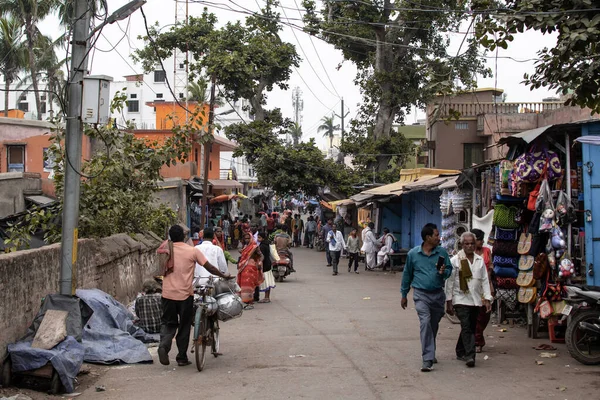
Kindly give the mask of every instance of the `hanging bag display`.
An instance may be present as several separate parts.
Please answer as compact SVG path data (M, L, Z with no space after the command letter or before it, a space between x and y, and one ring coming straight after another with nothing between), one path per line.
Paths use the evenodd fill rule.
M533 183L538 181L543 176L545 171L547 171L547 178L551 181L558 179L562 174L562 168L559 157L555 152L543 149L539 152L534 145L529 151L523 154L516 159L514 165L515 176L518 181Z
M533 272L531 271L520 271L518 275L517 280L517 284L522 287L530 287L534 285L536 281L533 276Z
M536 206L538 197L539 197L541 186L541 182L536 185L536 187L531 191L530 191L527 205L527 209L531 211L536 211Z
M513 241L506 241L498 239L494 241L493 248L493 254L495 255L509 257L516 257L518 254L518 243Z
M493 222L496 227L507 229L515 229L519 227L519 225L516 221L515 218L519 208L512 206L507 206L503 204L496 204L494 208L494 213Z
M533 275L535 279L540 279L546 274L548 267L548 257L546 253L541 253L536 256L533 266Z
M529 271L533 269L534 263L535 260L533 256L525 255L524 255L519 258L519 262L518 267L520 271Z

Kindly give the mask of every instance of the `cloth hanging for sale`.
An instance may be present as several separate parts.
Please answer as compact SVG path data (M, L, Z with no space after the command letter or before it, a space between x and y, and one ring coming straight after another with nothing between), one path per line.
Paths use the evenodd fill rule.
M473 229L478 229L482 230L485 234L484 240L484 244L488 243L487 242L493 226L493 222L494 210L492 209L489 213L482 217L478 217L473 214L472 221L472 225Z

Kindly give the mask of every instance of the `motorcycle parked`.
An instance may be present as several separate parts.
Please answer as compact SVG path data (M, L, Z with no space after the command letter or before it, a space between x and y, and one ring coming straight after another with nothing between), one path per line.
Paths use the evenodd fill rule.
M283 282L284 278L289 275L294 271L292 267L292 263L290 259L285 252L278 252L279 260L272 263L272 272L276 281L279 282Z
M567 309L562 312L568 316L568 320L565 338L565 342L568 350L571 356L581 363L587 365L595 365L600 364L600 287L590 286L579 286L567 285L565 288L567 295Z

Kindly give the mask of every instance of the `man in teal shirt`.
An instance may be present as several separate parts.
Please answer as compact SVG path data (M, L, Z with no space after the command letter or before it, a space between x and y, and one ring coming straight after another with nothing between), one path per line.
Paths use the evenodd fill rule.
M401 303L402 308L406 309L408 303L407 296L411 286L414 290L413 297L420 322L420 336L422 348L422 355L423 363L421 371L426 372L433 370L433 364L437 362L435 355L436 345L436 338L438 331L439 323L445 312L445 295L444 290L445 280L451 275L452 267L448 254L445 249L439 246L440 240L439 232L435 224L427 223L420 232L423 242L421 246L414 247L408 254L402 280L401 291L402 296Z

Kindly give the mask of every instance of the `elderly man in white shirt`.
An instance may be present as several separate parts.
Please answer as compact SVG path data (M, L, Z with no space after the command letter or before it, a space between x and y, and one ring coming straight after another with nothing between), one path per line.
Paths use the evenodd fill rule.
M326 240L328 244L331 257L332 261L333 273L332 275L334 276L338 275L338 268L339 260L341 255L341 251L346 248L346 244L344 240L343 235L341 231L337 230L337 225L333 224L331 229L327 235Z
M223 251L220 247L213 244L212 241L214 237L214 229L210 227L204 229L203 234L203 242L195 247L199 249L205 256L209 262L220 270L224 274L228 274L228 268L226 259ZM210 276L216 276L207 271L204 267L197 263L196 264L194 275L194 285L203 285L207 284Z
M445 286L446 300L446 312L451 315L456 314L461 324L461 331L456 346L457 359L464 361L468 367L474 367L476 354L475 341L475 334L478 314L483 303L488 313L491 309L491 303L492 299L487 271L482 257L475 253L476 243L476 236L470 232L464 232L460 239L462 250L451 259L452 267L452 273Z
M375 226L373 222L369 222L368 227L364 229L362 233L363 237L363 245L361 250L365 252L366 260L366 270L373 270L376 266L377 257L377 253L379 249L379 243L375 237L374 230Z

